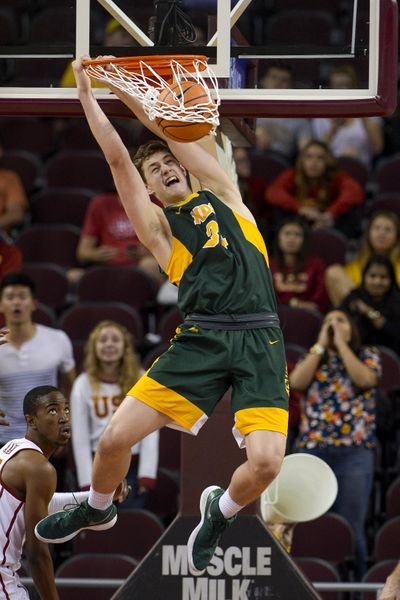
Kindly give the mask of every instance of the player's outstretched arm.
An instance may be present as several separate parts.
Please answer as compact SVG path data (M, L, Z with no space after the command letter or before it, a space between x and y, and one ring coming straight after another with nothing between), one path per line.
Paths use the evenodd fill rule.
M74 61L73 66L78 91L78 95L91 131L103 152L112 172L113 177L119 196L127 214L140 240L153 254L163 269L166 265L171 251L171 238L169 234L169 226L162 210L151 202L149 195L140 175L133 164L128 151L115 129L100 107L92 92L90 81L84 70L81 59Z

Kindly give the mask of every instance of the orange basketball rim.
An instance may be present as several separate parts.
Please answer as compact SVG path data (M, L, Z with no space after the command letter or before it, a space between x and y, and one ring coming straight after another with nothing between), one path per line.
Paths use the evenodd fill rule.
M96 59L85 59L82 64L89 76L109 86L117 88L133 96L140 101L145 112L151 120L158 118L170 120L179 119L188 123L209 123L214 130L219 124L219 116L218 107L220 103L217 79L208 64L208 58L200 55L147 55L149 56L113 57L104 57ZM185 104L185 95L183 89L179 89L186 81L194 82L201 86L203 91L202 101L197 104ZM177 101L173 103L162 101L166 91L170 91Z

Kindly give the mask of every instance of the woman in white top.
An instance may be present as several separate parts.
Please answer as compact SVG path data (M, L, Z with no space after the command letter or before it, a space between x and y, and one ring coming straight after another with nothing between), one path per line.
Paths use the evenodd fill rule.
M358 159L369 168L374 158L382 153L384 147L383 120L379 117L369 117L367 118L316 118L311 120L311 128L313 138L324 141L328 145L334 156L352 156ZM360 87L357 73L351 65L339 65L331 72L329 78L329 89L355 89Z
M74 457L77 470L79 488L89 489L91 477L92 460L100 435L128 391L143 373L137 356L134 351L132 337L126 328L113 321L101 321L91 333L85 349L84 372L75 380L71 395L72 436ZM132 448L132 462L126 479L133 490L121 508L141 508L145 506L149 490L155 488L158 463L159 441L159 432L154 432Z

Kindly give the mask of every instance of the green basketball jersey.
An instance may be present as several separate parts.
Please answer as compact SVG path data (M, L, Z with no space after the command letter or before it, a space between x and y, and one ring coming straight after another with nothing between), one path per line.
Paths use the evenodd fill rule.
M173 234L173 243L172 252L166 271L171 282L179 286L178 306L184 314L195 312L205 314L249 314L265 312L276 312L276 303L266 246L257 226L228 207L208 190L193 194L180 203L168 206L164 210Z

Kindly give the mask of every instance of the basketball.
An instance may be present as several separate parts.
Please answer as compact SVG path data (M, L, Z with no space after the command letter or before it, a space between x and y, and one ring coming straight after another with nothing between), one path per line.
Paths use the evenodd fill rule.
M172 85L170 89L166 89L161 92L159 98L160 101L174 106L179 106L183 92L183 100L185 108L194 107L199 104L215 106L213 102L210 103L209 97L204 89L200 84L189 81L183 81L183 82ZM165 135L170 139L181 142L190 142L198 140L209 134L213 127L212 123L191 123L186 121L174 120L170 120L160 117L156 119L157 124Z

